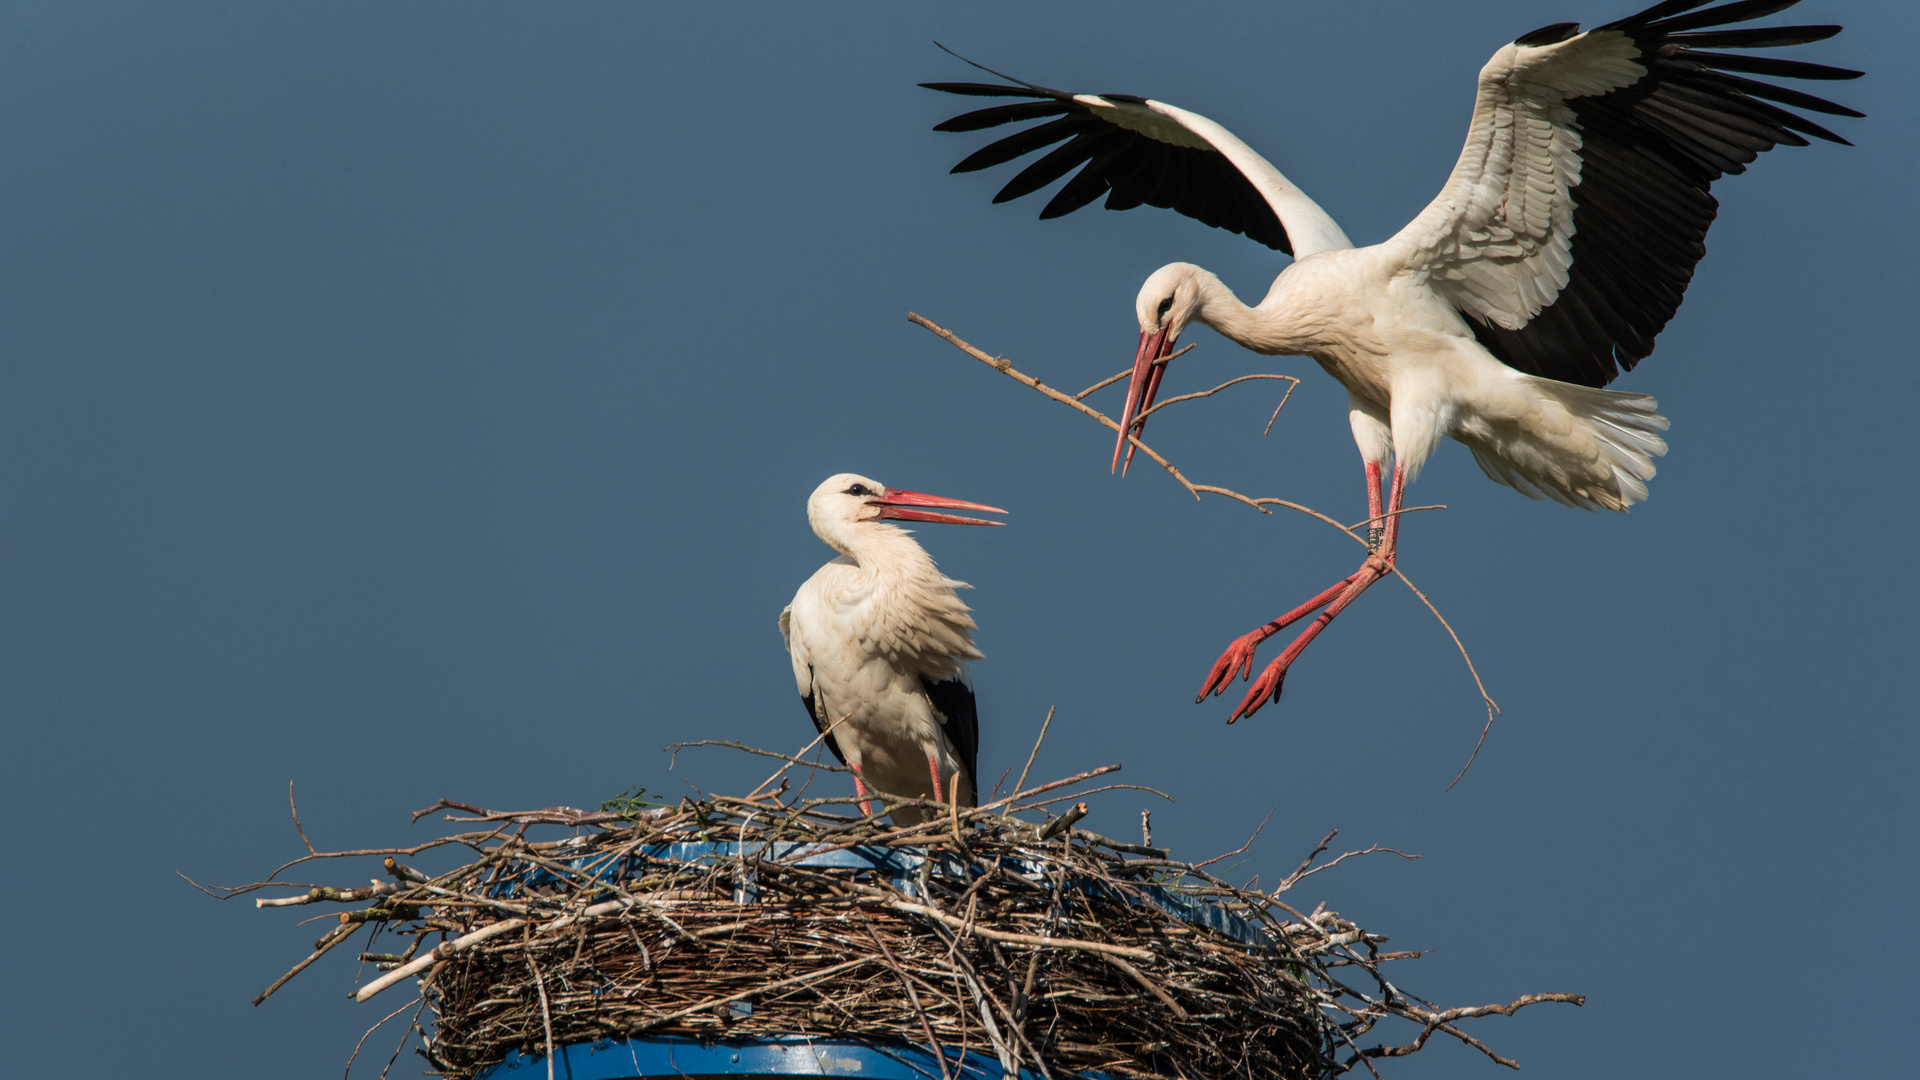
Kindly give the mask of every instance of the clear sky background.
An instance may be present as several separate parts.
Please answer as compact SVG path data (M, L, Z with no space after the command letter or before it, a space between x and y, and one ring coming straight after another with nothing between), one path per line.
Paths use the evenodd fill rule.
M1859 146L1778 150L1716 188L1724 206L1686 304L1650 359L1615 386L1657 395L1674 428L1649 502L1620 517L1531 502L1484 479L1461 446L1445 443L1410 497L1451 507L1409 519L1400 562L1451 619L1505 710L1472 774L1445 792L1483 724L1473 686L1444 631L1398 583L1376 587L1306 653L1278 706L1228 728L1229 702L1191 699L1224 644L1354 568L1359 549L1313 519L1191 499L1152 466L1109 477L1110 435L905 322L915 309L1053 384L1078 389L1131 361L1137 285L1166 261L1196 261L1257 298L1285 259L1162 210L1034 220L1043 198L990 206L1006 175L945 175L981 138L928 130L967 104L912 85L971 76L933 41L1047 86L1145 94L1212 116L1262 151L1365 244L1389 237L1439 190L1464 135L1477 69L1499 45L1545 22L1627 15L1633 0L1375 0L1214 5L113 4L10 1L0 7L0 681L7 861L0 1012L10 1075L334 1076L378 1005L353 1006L350 953L336 953L256 1010L247 1003L318 936L293 913L209 900L178 879L248 882L300 850L285 810L289 780L323 849L416 842L442 828L406 816L443 795L492 806L593 805L637 783L665 793L752 785L765 766L698 751L669 773L665 743L710 736L794 749L808 740L775 615L828 552L806 529L804 497L837 470L1008 508L1011 528L920 530L945 570L977 585L984 780L1019 766L1049 705L1060 709L1036 771L1054 776L1108 762L1180 799L1155 808L1156 837L1191 858L1227 851L1278 810L1236 876L1280 877L1328 830L1424 856L1352 861L1298 892L1430 956L1398 966L1400 985L1445 1004L1481 1004L1539 990L1588 993L1587 1007L1541 1006L1475 1030L1538 1077L1895 1075L1911 1069L1917 1017L1914 481L1917 6L1902 0L1808 0L1795 21L1848 23L1848 33L1792 55L1871 72L1825 92L1871 115L1834 125ZM1151 440L1195 478L1361 518L1363 487L1340 388L1305 359L1255 357L1199 329L1168 394L1263 370L1305 379L1268 438L1266 385L1163 413ZM1495 1077L1499 1067L1440 1039L1389 1076ZM1105 801L1088 825L1126 835L1145 797Z

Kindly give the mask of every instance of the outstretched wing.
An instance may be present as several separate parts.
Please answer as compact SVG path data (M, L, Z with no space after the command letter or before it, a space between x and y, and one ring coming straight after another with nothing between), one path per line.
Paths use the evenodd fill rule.
M966 675L935 680L922 675L921 682L930 703L941 719L945 733L952 742L966 772L969 801L977 803L978 716L973 690Z
M1018 85L975 83L922 83L927 88L960 95L1026 99L962 114L935 126L938 131L969 132L1032 119L1045 121L993 142L959 162L951 172L971 172L1002 164L1049 147L1055 147L1015 175L992 200L999 203L1030 194L1079 169L1042 208L1041 219L1064 216L1105 196L1108 210L1126 210L1145 204L1171 209L1209 225L1245 235L1273 249L1300 256L1353 246L1335 222L1258 154L1213 121L1178 108L1133 95L1069 93L1012 80Z
M1388 243L1433 290L1465 314L1479 342L1503 362L1528 374L1599 388L1646 356L1682 301L1718 207L1708 187L1777 145L1809 145L1805 135L1843 144L1847 140L1773 102L1815 112L1858 117L1861 113L1811 95L1734 73L1805 79L1852 79L1861 72L1778 58L1698 51L1797 45L1834 36L1838 25L1719 29L1791 8L1800 0L1743 0L1697 12L1710 0L1668 0L1631 17L1583 33L1572 23L1544 27L1499 50L1481 72L1474 115L1464 150L1440 196Z

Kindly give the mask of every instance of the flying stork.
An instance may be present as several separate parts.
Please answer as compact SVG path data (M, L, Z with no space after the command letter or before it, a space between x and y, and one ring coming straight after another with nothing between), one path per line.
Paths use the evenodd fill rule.
M1858 118L1859 111L1747 76L1819 80L1854 79L1862 72L1776 57L1709 51L1798 45L1835 36L1840 26L1726 27L1790 9L1799 0L1743 0L1699 11L1710 0L1670 0L1587 32L1567 22L1540 28L1499 49L1481 71L1467 142L1443 190L1411 223L1385 242L1357 249L1330 216L1258 154L1211 119L1133 95L1068 93L1030 84L929 83L923 86L955 94L1026 99L954 116L935 130L963 132L1044 119L963 159L952 172L986 169L1063 142L1020 172L993 198L996 204L1034 192L1085 164L1044 206L1040 218L1060 217L1105 196L1108 210L1159 205L1294 256L1258 304L1245 305L1212 272L1178 261L1151 274L1136 298L1139 340L1113 461L1143 427L1178 335L1196 321L1259 354L1308 355L1345 387L1368 490L1370 554L1356 571L1295 609L1234 641L1211 669L1197 701L1250 674L1256 646L1294 621L1320 613L1252 686L1228 722L1278 699L1289 665L1342 610L1394 567L1403 494L1443 435L1465 444L1487 476L1530 497L1619 512L1646 498L1668 424L1651 396L1602 389L1646 356L1680 304L1718 207L1709 185L1775 146L1847 141L1782 106ZM1382 469L1392 460L1391 484L1382 508Z
M868 477L843 472L824 481L807 500L808 519L817 537L841 554L810 576L778 619L804 707L835 757L852 769L863 812L869 814L872 793L945 800L954 777L958 777L957 805L975 806L978 720L967 664L982 657L970 638L976 624L954 590L970 586L946 577L906 529L887 524L889 520L978 525L1004 524L923 509L953 509L1005 513L991 506L887 487ZM897 824L915 824L927 816L917 807L899 807L891 812Z

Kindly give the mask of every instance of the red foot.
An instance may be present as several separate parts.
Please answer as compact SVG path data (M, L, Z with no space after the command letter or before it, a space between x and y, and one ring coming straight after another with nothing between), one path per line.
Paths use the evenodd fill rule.
M1237 676L1244 679L1250 675L1251 667L1257 648L1270 634L1263 628L1237 638L1216 661L1196 699L1196 703L1202 702L1210 693L1218 695Z
M1252 661L1258 645L1285 627L1334 600L1361 576L1357 571L1290 612L1235 640L1215 663L1195 702L1201 703L1209 693L1217 695L1224 691L1236 675L1243 679L1250 677Z
M1261 635L1262 639L1324 603L1327 607L1285 650L1268 665L1230 716L1229 723L1251 715L1270 701L1277 701L1283 689L1285 677L1291 665L1311 642L1350 604L1372 584L1392 570L1391 557L1370 556L1352 576L1280 619L1246 637ZM1230 655L1241 646L1240 641L1228 650Z
M1283 663L1287 658L1277 658L1268 665L1229 718L1230 724L1243 717L1249 717L1266 703L1279 700L1290 663Z

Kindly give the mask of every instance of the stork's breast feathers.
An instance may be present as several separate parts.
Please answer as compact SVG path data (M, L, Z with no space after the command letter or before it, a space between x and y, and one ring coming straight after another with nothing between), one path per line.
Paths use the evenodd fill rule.
M902 583L892 594L879 623L885 635L879 643L880 652L899 665L923 674L948 677L962 672L967 661L983 658L972 642L971 631L977 628L968 608L942 578L941 583Z
M817 602L806 606L826 624L809 630L861 657L877 657L896 671L939 678L952 676L963 670L965 662L982 658L970 635L977 625L953 588L960 584L944 577L929 565L924 572L873 573L851 563L829 563L802 590L813 590Z

